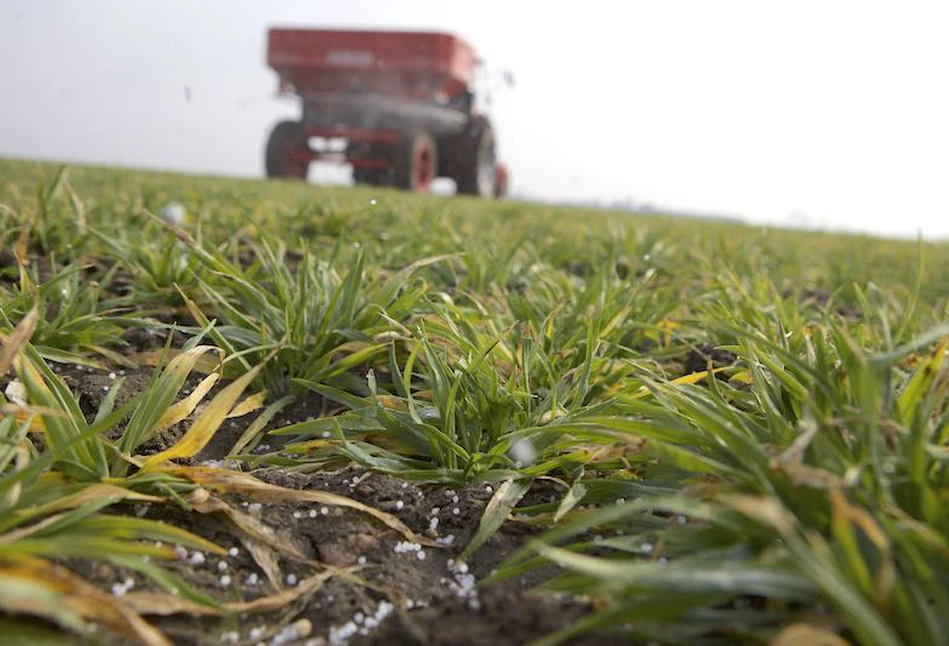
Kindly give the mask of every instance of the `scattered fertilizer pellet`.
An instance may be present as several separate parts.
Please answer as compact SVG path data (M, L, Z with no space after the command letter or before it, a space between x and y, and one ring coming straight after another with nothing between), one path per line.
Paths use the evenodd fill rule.
M453 504L457 504L460 502L460 498L456 495L451 498Z
M438 507L433 507L429 513L433 516L437 516L440 512L440 508Z
M317 517L317 512L315 509L311 509L308 513L309 518L311 518L312 519Z
M262 503L252 503L248 505L248 512L252 514L259 514L262 507Z
M181 204L174 202L170 202L161 209L159 213L160 217L167 222L174 225L179 225L183 223L186 214L185 209Z
M223 643L237 643L240 638L239 632L232 630L224 632L220 636L220 641Z
M123 596L127 593L127 589L120 583L116 583L111 586L111 592L113 596Z
M365 619L365 615L361 612L357 612L353 617L353 621L358 624L362 624L363 623Z
M259 582L259 578L257 573L253 572L247 575L246 581L246 585L251 586L256 586Z
M222 560L217 563L217 568L219 572L223 572L227 570L228 568L228 564L224 561Z
M286 576L286 584L292 587L297 585L298 580L296 575L292 573L291 573Z
M259 626L251 629L248 634L249 639L253 640L257 640L263 637L266 632L266 626Z
M491 493L493 492L493 488L490 484L485 487L485 491L490 494Z
M477 600L476 580L473 574L469 573L469 569L466 563L463 562L455 563L452 559L447 562L449 570L453 576L453 580L447 583L456 595L461 598Z
M460 514L460 510L458 507L454 507L452 510L453 515L458 515Z
M110 380L114 380L118 377L117 376L115 372L111 372L107 375Z
M174 550L176 557L180 560L185 560L188 554L186 548L180 546L176 546Z
M238 556L240 551L238 547L230 547L228 551L228 555L233 558Z
M324 506L320 508L320 514L325 516L329 514L329 510L328 507Z
M221 587L226 587L230 586L232 580L230 576L225 574L219 578L219 583Z
M331 627L329 634L329 642L334 645L347 643L350 638L357 634L359 628L354 622L350 621L340 627Z
M192 553L190 559L191 563L197 565L201 565L205 562L206 558L203 552L197 551Z
M404 507L404 503L402 500L398 500L397 502L396 500L395 506L397 510L402 510Z
M421 560L425 560L426 556L426 553L422 550L419 550L416 555L418 560L423 561Z
M515 464L519 465L519 467L532 464L537 459L537 451L531 441L525 438L521 438L514 442L509 451L509 455L515 460Z
M365 556L361 556L357 559L357 563L360 565L365 565L367 561L366 557Z
M302 512L298 511L294 511L292 515L294 519L301 519L303 515Z
M421 545L417 543L413 543L408 541L400 541L394 546L394 551L398 553L417 552L421 550Z
M469 596L474 594L476 582L475 581L475 577L471 574L461 574L456 575L455 579L459 587L459 594L462 596Z

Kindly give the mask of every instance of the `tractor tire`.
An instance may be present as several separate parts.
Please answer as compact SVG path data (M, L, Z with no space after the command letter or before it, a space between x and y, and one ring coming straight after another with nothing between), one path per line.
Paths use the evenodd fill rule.
M438 163L437 144L431 135L423 131L416 131L405 135L400 139L395 152L395 161L394 174L395 186L402 189L420 193L430 193L432 182L437 177Z
M497 165L493 128L488 120L480 116L472 119L457 148L454 177L459 194L470 195L486 198L494 197L497 189L496 183Z
M274 178L292 178L306 180L310 162L307 158L310 153L306 137L306 132L302 123L293 121L280 121L272 130L266 146L265 157L265 166L267 177Z

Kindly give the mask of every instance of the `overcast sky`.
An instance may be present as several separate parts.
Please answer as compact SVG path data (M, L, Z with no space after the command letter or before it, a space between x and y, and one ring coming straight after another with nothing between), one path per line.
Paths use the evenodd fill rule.
M905 235L949 236L949 2L746 1L632 2L586 0L581 2L390 0L161 0L0 0L0 155L251 176L263 175L262 150L271 123L300 110L293 101L275 99L276 78L264 62L266 28L272 25L434 29L452 31L467 38L492 66L513 70L516 88L495 94L494 106L501 154L511 167L514 192L550 199L625 199L672 208L731 214L755 220Z

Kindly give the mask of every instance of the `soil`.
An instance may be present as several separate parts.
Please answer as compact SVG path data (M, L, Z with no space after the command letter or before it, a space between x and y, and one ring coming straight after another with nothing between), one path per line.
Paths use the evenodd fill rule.
M195 533L230 551L225 557L178 547L179 558L161 564L196 589L222 602L249 602L290 590L290 598L275 609L205 616L163 610L163 605L149 605L143 594L166 592L143 574L101 561L69 558L63 564L96 586L134 602L137 610L176 644L416 644L421 645L524 644L568 626L593 609L588 600L540 595L533 588L558 572L552 566L512 579L493 583L483 582L502 561L540 529L514 518L464 564L455 562L475 531L494 490L483 484L464 487L423 486L351 465L333 472L263 468L248 472L260 481L293 490L337 493L394 516L433 545L410 544L405 537L364 512L343 507L299 502L260 504L223 493L221 502L261 525L296 557L259 544L220 511L187 511L175 505L118 504L106 511L157 520ZM56 365L55 369L78 397L83 413L92 420L108 388L122 375L126 380L116 400L118 406L146 388L153 371L149 368L103 371L77 366ZM227 420L210 444L188 464L212 464L246 470L246 465L223 460L255 415ZM321 397L312 394L284 410L267 426L273 429L331 412ZM187 428L184 422L150 441L143 452L159 451L173 444ZM540 485L523 499L525 505L549 501L550 492ZM613 644L606 635L591 635L570 643ZM103 632L97 636L106 644L128 643ZM272 555L272 567L263 567L259 552ZM279 449L280 436L267 436L264 441ZM200 375L189 378L184 391L190 391L200 379ZM320 575L326 579L317 585L307 583ZM299 629L296 640L287 639L294 627Z
M536 530L520 522L509 522L463 566L454 561L473 534L492 492L484 485L463 488L423 487L354 466L333 472L306 473L269 468L252 472L262 481L291 489L337 493L395 515L419 535L438 536L446 545L401 551L405 538L364 513L345 508L298 503L255 505L237 497L225 499L231 506L253 516L296 547L309 561L279 558L279 579L272 581L248 551L244 536L222 515L189 513L172 506L126 506L123 511L183 527L232 551L224 558L191 550L166 567L198 589L224 601L249 601L279 592L333 567L342 573L275 611L218 617L152 616L146 608L139 610L176 644L271 643L280 632L305 620L311 631L295 643L403 644L407 645L524 644L571 624L592 609L585 600L540 595L531 589L556 571L550 569L506 581L477 585ZM158 586L136 573L100 562L71 560L69 567L106 591L130 579L136 582L132 593L161 591ZM602 635L591 635L570 643L587 644L622 643ZM439 520L436 531L430 531L433 517Z
M737 357L734 353L716 348L709 344L701 344L689 350L683 361L683 374L690 374L706 370L710 361L713 369L723 367L731 366L736 362ZM717 378L727 380L728 376L722 373L717 373Z

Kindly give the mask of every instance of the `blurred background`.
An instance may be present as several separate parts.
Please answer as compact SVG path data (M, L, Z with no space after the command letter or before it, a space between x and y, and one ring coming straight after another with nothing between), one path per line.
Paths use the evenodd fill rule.
M265 64L266 29L271 26L447 30L467 39L492 69L513 71L516 87L494 90L492 108L501 156L511 170L511 197L518 199L576 203L732 217L769 224L935 238L949 236L949 91L944 80L949 44L945 34L949 9L945 2L630 2L594 1L563 3L482 0L475 2L352 0L346 2L213 0L1 0L0 11L0 155L262 178L264 142L275 120L299 115L297 101L276 97L277 77ZM312 168L310 181L347 182L350 173L338 168Z

